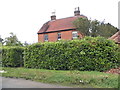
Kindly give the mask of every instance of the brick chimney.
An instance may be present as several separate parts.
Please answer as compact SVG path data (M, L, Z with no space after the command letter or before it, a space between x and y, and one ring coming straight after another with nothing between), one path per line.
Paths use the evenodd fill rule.
M75 7L74 16L79 16L80 15L80 11L78 6L76 9Z
M52 12L51 20L56 20L56 17L55 12Z

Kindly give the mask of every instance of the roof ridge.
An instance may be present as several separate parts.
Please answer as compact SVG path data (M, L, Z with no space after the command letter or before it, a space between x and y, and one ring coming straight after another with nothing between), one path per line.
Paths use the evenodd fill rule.
M71 18L78 17L82 17L80 16L85 17L87 16L80 15L78 16L73 16L62 18L61 18L54 20L49 20L50 22L63 19Z

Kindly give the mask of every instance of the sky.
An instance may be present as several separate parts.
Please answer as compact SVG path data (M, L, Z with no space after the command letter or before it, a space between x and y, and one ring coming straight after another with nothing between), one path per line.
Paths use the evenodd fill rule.
M6 37L10 36L10 34L8 33L12 32L19 38L17 39L23 43L26 41L28 43L34 43L38 42L38 37L37 33L44 23L50 20L51 13L54 11L56 12L56 17L57 19L69 17L74 16L74 10L76 7L80 7L80 13L88 17L88 19L92 19L92 20L96 19L100 21L105 21L105 23L111 23L113 26L118 27L118 3L120 0L0 0L0 35L3 39Z

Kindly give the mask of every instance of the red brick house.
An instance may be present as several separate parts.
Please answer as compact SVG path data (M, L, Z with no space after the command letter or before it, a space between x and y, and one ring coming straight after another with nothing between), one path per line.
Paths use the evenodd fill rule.
M80 11L79 8L80 7L76 8L74 12L74 16L73 17L69 17L60 19L56 19L56 15L52 15L51 18L51 20L45 23L38 32L37 35L38 33L38 42L42 42L46 41L53 42L60 40L71 40L79 37L80 38L84 37L83 36L80 32L77 31L73 24L74 21L78 18L83 17L81 18L86 18L86 16L80 15Z

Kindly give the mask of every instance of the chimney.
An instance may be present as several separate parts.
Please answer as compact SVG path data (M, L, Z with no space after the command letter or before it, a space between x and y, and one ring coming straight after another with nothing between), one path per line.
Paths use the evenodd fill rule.
M55 12L52 12L51 20L56 20L56 17Z
M78 6L76 9L75 7L74 16L79 16L80 15L80 11Z

